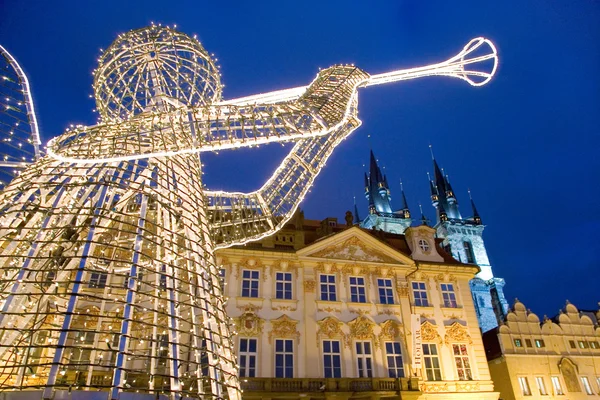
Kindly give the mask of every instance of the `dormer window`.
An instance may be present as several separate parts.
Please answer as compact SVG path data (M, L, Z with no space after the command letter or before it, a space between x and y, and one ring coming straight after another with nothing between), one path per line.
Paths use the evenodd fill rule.
M418 244L419 247L423 253L428 253L430 250L430 246L428 241L423 239L419 239Z

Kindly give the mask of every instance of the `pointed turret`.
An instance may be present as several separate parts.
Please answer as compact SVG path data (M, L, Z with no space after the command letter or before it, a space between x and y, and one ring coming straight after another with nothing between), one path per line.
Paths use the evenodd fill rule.
M370 152L369 175L365 179L366 188L365 193L367 199L369 203L369 214L380 213L391 214L392 210L390 202L391 198L386 176L382 174L376 158L372 150Z
M400 181L401 194L402 200L402 208L400 212L404 217L405 218L409 218L411 217L410 212L405 194L402 181Z
M428 221L425 215L424 214L423 209L421 203L419 203L419 207L421 215L421 221L422 225L428 226Z
M473 221L476 225L482 225L482 221L474 202L474 201L472 197L471 192L469 189L468 192L472 209L473 215L472 219Z
M356 224L360 224L361 220L360 219L356 202L356 196L354 196L354 223Z
M430 144L434 173L434 179L432 183L430 179L430 185L432 193L432 203L437 210L438 222L441 222L449 220L462 219L458 207L458 202L448 178L438 164L433 154L432 147ZM435 189L435 196L434 193L433 186Z

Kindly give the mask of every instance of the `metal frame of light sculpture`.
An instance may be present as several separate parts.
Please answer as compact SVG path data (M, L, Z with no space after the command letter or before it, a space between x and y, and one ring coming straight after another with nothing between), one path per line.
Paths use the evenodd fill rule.
M255 240L275 232L291 217L335 147L361 124L357 116L357 89L362 86L433 75L450 75L477 85L489 81L498 64L495 48L486 39L475 39L457 56L442 64L372 76L351 65L337 66L322 70L308 87L219 102L220 86L217 68L200 44L172 29L153 26L121 35L103 55L95 75L96 100L103 121L94 127L76 127L48 143L49 154L19 175L0 195L0 306L0 390L42 388L44 398L52 398L52 391L66 387L108 389L115 400L122 391L168 392L173 399L188 397L240 398L234 355L214 250ZM260 189L250 194L203 190L199 152L257 145L286 140L297 142L276 171ZM491 72L487 74L465 70L465 64L491 61ZM464 58L484 45L492 51L473 60ZM484 78L478 82L468 81L469 76Z
M40 148L41 143L35 111L29 83L27 77L14 57L4 48L0 45L0 190L21 170L41 156Z

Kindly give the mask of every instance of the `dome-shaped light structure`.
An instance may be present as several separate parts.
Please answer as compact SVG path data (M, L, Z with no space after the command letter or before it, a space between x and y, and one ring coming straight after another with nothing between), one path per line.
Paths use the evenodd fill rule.
M165 104L192 106L201 106L220 101L222 88L218 69L210 56L199 41L172 29L159 26L151 26L120 35L102 55L99 60L99 65L94 74L94 86L97 108L104 120L124 120L148 110L155 109L164 110Z

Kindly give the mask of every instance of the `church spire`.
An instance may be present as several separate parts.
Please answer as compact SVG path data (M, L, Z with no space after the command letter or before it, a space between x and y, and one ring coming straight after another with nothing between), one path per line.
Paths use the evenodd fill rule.
M476 207L472 197L470 189L468 189L468 192L472 209L473 215L473 217L472 218L475 223L475 224L480 225L482 224L481 218Z
M356 200L356 196L353 196L354 200L354 216L355 218L354 223L356 224L360 224L361 221L359 215Z
M402 215L403 213L404 218L410 218L410 212L405 194L403 187L402 179L401 181L400 179L400 183L402 202L402 208L400 211Z
M390 202L391 196L386 176L382 173L377 160L372 150L370 150L369 176L365 180L366 188L365 195L369 203L369 210L370 214L379 213L392 214L392 210Z
M458 202L448 178L448 177L439 166L433 154L432 147L433 146L429 145L432 158L434 173L434 177L433 182L430 177L430 187L432 194L432 205L437 209L438 222L443 222L452 219L462 219L458 207Z

